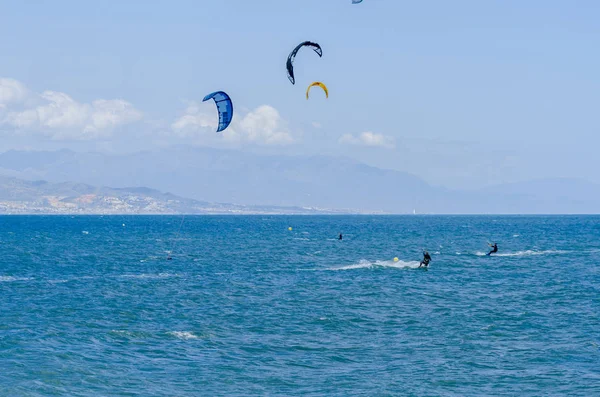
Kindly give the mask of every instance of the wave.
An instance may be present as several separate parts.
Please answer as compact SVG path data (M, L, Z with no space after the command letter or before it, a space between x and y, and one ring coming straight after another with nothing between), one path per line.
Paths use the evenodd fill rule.
M0 282L8 282L23 281L27 281L32 279L30 278L16 277L10 276L0 276Z
M495 253L491 256L504 257L514 257L529 256L550 255L554 255L565 254L569 251L559 250L545 250L541 251L533 250L527 250L523 251L519 251L510 253ZM487 256L487 252L478 251L474 255L481 256Z
M53 280L48 280L49 283L54 284L60 284L69 282L71 280L65 279L51 279Z
M133 334L132 332L124 330L112 330L109 332L116 334L124 336L132 336Z
M148 332L132 330L114 329L109 331L111 332L109 333L116 337L131 339L145 339L152 338L154 335Z
M170 251L166 251L164 252L168 255L162 256L149 256L144 259L141 259L140 262L142 263L150 261L163 260L167 257L172 254Z
M80 276L78 277L73 277L65 279L51 278L53 279L39 279L40 281L44 281L49 283L52 284L59 284L71 282L76 281L95 279L99 278L100 277L88 276Z
M165 273L161 273L157 274L127 274L119 276L121 278L126 278L145 279L161 279L173 277L177 277L181 276L179 274Z
M183 331L172 331L167 333L179 339L188 340L194 339L198 339L200 338L191 332Z
M419 267L420 263L419 261L402 261L400 260L396 262L392 260L386 261L374 261L362 260L358 263L344 266L340 267L335 267L327 269L336 271L345 270L366 269L385 268L408 269L415 269Z

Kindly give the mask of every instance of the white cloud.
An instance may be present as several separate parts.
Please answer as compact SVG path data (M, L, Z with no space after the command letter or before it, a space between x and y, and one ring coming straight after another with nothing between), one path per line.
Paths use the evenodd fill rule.
M101 131L114 128L120 125L132 123L138 121L143 117L142 113L138 110L130 103L122 99L106 100L100 99L92 102L92 111L90 119L86 126L86 130L89 132Z
M364 146L375 147L381 147L391 149L395 147L395 141L393 137L388 136L371 132L364 132L359 135L355 137L354 135L350 134L345 134L339 138L338 142L342 144L347 144Z
M293 142L293 138L284 125L285 123L275 108L267 105L262 105L253 111L249 112L245 116L240 122L241 134L246 134L246 139L252 142L263 143L269 145L285 145Z
M211 115L205 112L201 112L201 108L197 102L190 102L183 115L171 125L172 128L179 136L186 137L194 136L200 130L206 128L211 128L216 130L218 126L218 116L215 114Z
M25 100L28 94L26 87L16 80L12 79L4 78L0 78L0 108L6 108L9 104L21 102Z
M276 109L268 105L263 105L242 115L237 114L228 128L221 133L224 140L231 143L249 142L264 145L287 145L295 142L285 122ZM201 137L207 139L218 136L214 134L218 124L218 115L213 103L208 108L195 102L191 102L182 116L172 123L171 127L176 135L188 138Z
M0 119L0 124L9 125L19 130L39 133L57 140L86 140L110 137L115 127L135 122L142 118L142 113L130 103L121 99L109 100L100 99L89 103L79 103L65 93L50 91L46 91L41 94L29 93L22 84L14 80L4 79L0 81L0 101L4 100L5 116ZM34 105L22 106L17 109L16 102L36 103ZM4 82L8 80L8 84Z
M312 126L317 129L323 128L322 127L321 123L317 122L312 122Z

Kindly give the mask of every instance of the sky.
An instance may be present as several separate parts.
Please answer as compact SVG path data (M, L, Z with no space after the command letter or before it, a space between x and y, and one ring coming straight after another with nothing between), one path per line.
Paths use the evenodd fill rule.
M366 0L355 6L348 0L288 0L50 1L0 1L0 151L12 149L44 150L65 149L126 153L178 144L197 145L269 154L346 156L375 166L413 173L432 184L455 188L477 188L495 184L551 177L580 177L600 184L598 147L600 143L600 3L596 1L510 0L403 1L399 0ZM223 134L216 134L217 115L214 103L201 102L206 93L225 90L234 101L234 122ZM318 42L324 50L322 59L308 49L301 50L295 61L296 85L289 83L284 65L288 54L298 43L307 40ZM321 81L329 87L328 99L316 88L307 102L304 91L312 81Z

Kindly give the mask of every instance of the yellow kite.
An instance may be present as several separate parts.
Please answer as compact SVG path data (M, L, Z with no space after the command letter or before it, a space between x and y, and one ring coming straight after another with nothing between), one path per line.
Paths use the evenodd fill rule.
M306 98L308 101L309 97L309 93L310 89L314 86L318 86L322 88L323 89L325 93L327 98L328 98L328 90L326 86L323 83L319 82L313 82L307 89L306 94Z

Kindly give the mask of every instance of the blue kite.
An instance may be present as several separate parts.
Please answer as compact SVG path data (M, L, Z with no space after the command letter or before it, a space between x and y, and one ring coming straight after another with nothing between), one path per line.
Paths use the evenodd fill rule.
M233 107L232 102L230 98L226 93L221 91L217 91L210 94L203 98L203 102L212 99L214 99L216 105L219 113L219 124L217 132L221 132L227 128L231 122L233 115Z

